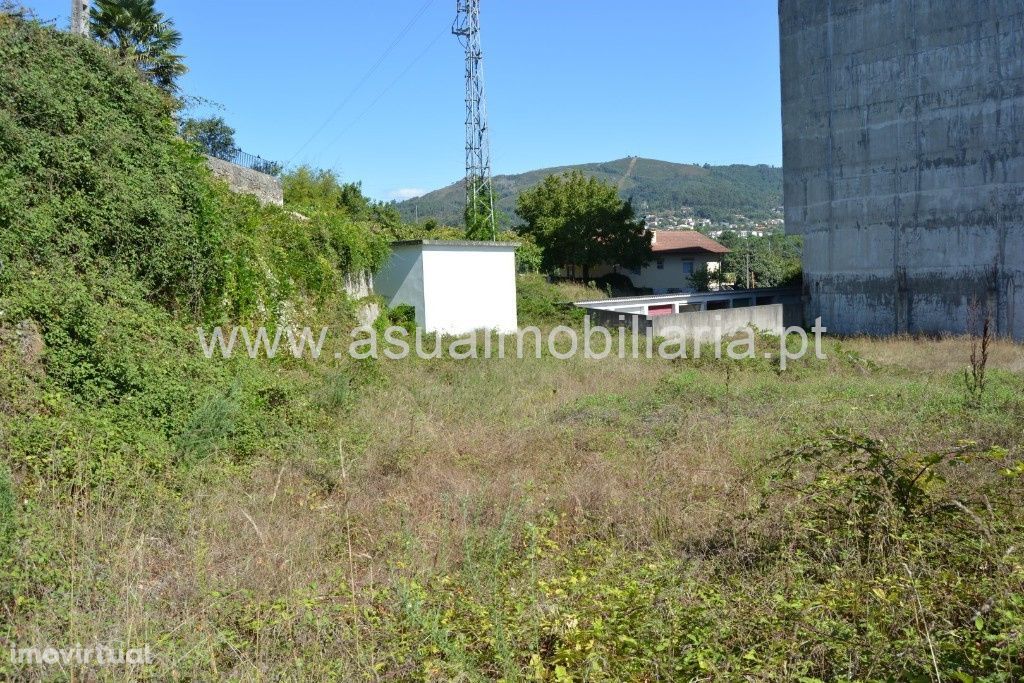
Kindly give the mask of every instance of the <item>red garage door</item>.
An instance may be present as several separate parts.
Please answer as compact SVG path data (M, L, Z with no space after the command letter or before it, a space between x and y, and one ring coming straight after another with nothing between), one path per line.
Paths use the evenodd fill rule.
M670 315L674 313L674 308L673 304L667 304L663 305L652 305L648 307L648 317L653 317L657 316Z

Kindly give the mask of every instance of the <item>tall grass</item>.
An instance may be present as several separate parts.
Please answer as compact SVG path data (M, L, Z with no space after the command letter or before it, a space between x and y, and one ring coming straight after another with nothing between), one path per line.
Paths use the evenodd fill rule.
M329 373L310 372L307 388L329 438L301 438L273 448L251 468L236 469L217 459L197 461L178 494L155 486L127 491L111 482L89 494L58 483L37 495L31 515L19 518L16 566L36 582L14 584L31 609L8 607L12 634L20 642L110 641L152 642L161 659L148 673L158 678L494 679L697 680L774 677L860 680L921 678L1011 680L1020 673L1019 618L1024 587L1015 548L1021 548L1020 479L1009 475L1020 462L1024 408L1020 346L993 344L986 402L970 415L962 411L962 367L969 355L968 341L849 341L827 347L828 361L808 360L781 374L764 365L624 360L408 361L383 364L354 383L359 394L339 402L317 398L339 380ZM952 348L960 353L961 367L946 360Z

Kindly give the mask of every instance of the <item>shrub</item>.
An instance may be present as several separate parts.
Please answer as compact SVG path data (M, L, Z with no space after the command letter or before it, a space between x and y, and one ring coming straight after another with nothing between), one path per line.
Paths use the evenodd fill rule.
M517 275L517 313L520 326L547 324L573 324L581 322L584 316L584 310L572 306L572 302L587 299L605 298L605 294L596 288L568 283L555 284L548 282L546 277L537 272Z
M276 373L288 359L271 363L207 360L198 352L196 323L258 322L272 328L352 316L341 289L346 273L375 268L387 255L387 240L338 209L319 209L304 221L280 207L262 206L254 198L229 192L225 184L212 179L201 155L177 136L167 99L99 45L25 20L4 16L0 25L0 225L0 352L15 359L0 392L0 431L11 467L30 476L75 480L89 486L112 481L129 488L137 476L172 482L176 463L191 464L221 453L238 462L309 419L288 415L286 426L268 417L288 411L293 381ZM20 363L4 347L6 334L24 322L41 332L40 348L31 362Z
M18 273L63 262L74 272L94 268L127 267L144 285L151 300L196 313L214 300L219 289L219 263L224 227L214 219L216 208L201 156L176 136L167 101L157 89L139 80L132 68L117 64L110 52L96 44L25 21L9 19L0 24L0 78L0 179L0 259L19 268L8 270L0 287L10 287Z

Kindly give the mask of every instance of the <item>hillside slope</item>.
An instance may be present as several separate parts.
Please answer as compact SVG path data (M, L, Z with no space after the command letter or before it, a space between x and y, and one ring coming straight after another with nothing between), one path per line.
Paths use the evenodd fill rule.
M203 356L196 329L244 322L270 329L355 319L354 305L341 292L347 272L377 266L387 254L387 242L368 227L325 211L300 221L280 207L262 206L252 197L234 194L211 176L200 153L177 136L169 101L95 42L4 13L0 7L0 639L17 642L28 633L45 633L44 642L92 642L95 636L67 630L67 618L82 625L88 618L69 587L88 582L109 597L120 579L109 570L102 545L67 529L68 516L83 508L110 504L108 520L124 509L143 518L162 514L179 494L189 499L189 482L237 476L268 453L301 450L331 452L335 407L350 394L347 377L336 375L337 390L325 390L320 377L336 371L296 372L282 359L259 361ZM80 539L94 571L84 577L62 550L67 537ZM2 658L0 680L30 680L13 674L13 663ZM111 638L121 640L120 621L98 627Z
M576 170L618 186L623 199L632 198L638 213L677 211L689 206L697 216L722 221L737 213L750 218L773 218L782 202L782 168L761 165L697 166L636 157L629 157L613 161L546 168L513 175L497 175L494 180L499 199L498 208L508 217L513 217L516 198L521 191L537 185L548 175ZM448 224L458 224L461 220L463 201L463 185L459 182L397 205L406 220L432 218Z

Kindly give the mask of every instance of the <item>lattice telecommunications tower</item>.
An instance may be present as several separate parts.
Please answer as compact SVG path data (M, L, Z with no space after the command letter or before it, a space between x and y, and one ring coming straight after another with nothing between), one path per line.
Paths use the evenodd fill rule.
M487 229L492 240L496 234L493 199L489 142L483 72L483 58L480 41L479 0L456 0L457 16L451 32L458 37L465 50L466 102L465 142L466 162L466 207L467 227L469 231Z

